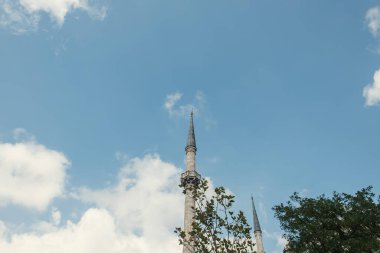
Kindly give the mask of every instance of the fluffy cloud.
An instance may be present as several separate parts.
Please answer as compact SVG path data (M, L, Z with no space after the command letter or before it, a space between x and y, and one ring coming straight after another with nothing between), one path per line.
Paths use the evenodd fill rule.
M63 193L66 174L66 169L70 164L65 155L57 151L49 149L31 139L25 142L11 143L0 143L0 205L6 205L10 203L27 207L39 210L44 210L55 197L59 196ZM19 135L21 130L17 130L16 134Z
M137 251L126 250L127 238L120 235L117 229L114 218L104 209L93 208L86 211L78 223L73 223L69 220L63 228L41 234L34 232L28 233L12 234L7 236L8 231L4 223L0 223L0 232L2 237L0 239L0 252L15 253L22 253L26 252L35 253L72 253L76 252L81 253L116 253L127 252L129 253Z
M182 225L183 220L183 195L178 186L180 170L170 163L162 161L158 155L154 154L128 160L121 169L114 185L101 189L80 188L71 195L82 203L86 203L94 206L86 210L78 221L63 221L61 213L57 208L52 208L50 222L40 222L31 226L31 232L18 232L12 231L11 226L7 226L4 222L0 222L0 252L15 253L69 253L73 252L84 253L148 253L152 252L161 253L175 253L180 252L181 248L173 231L176 226Z
M112 214L117 222L120 231L130 236L128 238L125 252L137 252L141 253L150 252L178 252L177 240L173 232L174 228L182 224L183 210L183 198L182 193L178 186L179 182L179 175L180 171L174 165L165 162L160 159L158 155L147 155L142 158L132 158L121 170L118 177L118 181L115 186L109 188L98 190L94 190L83 188L80 190L78 196L81 201L96 204L97 207L104 208Z
M106 11L105 7L98 7L91 3L90 0L0 0L0 26L9 28L16 33L22 33L33 30L36 30L40 21L42 12L49 15L52 21L62 27L67 14L74 10L81 10L86 12L91 16L102 20L106 16Z
M376 71L373 78L373 83L366 86L365 87L363 90L363 96L365 97L366 101L366 106L373 106L379 103L380 101L380 69Z
M182 93L178 92L173 93L168 95L167 96L164 103L164 107L171 117L181 117L189 115L189 114L192 110L196 112L199 111L206 101L205 95L200 91L198 91L195 96L193 104L180 105L176 105L181 99L183 95Z
M84 253L148 253L152 252L161 253L176 253L181 251L177 238L173 231L175 227L183 225L183 208L184 198L181 190L178 186L181 170L174 165L164 161L156 154L149 154L139 158L129 158L121 153L117 156L123 164L115 180L111 185L97 189L82 187L76 188L66 195L66 200L71 204L62 206L61 210L54 206L46 209L53 199L63 193L67 167L69 163L68 159L61 153L50 149L38 143L35 138L22 129L17 129L13 132L17 143L0 143L0 200L2 204L12 203L35 209L51 212L48 218L45 212L38 216L44 218L25 222L21 225L10 223L6 220L0 221L0 252L15 253L69 253L73 252ZM26 213L28 209L22 208Z
M366 16L365 18L369 29L373 36L377 37L379 35L380 27L380 7L374 7L372 8L371 8L367 11Z

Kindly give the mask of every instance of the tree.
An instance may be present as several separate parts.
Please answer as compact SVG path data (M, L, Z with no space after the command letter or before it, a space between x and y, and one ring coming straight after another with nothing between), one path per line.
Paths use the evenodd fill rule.
M209 197L205 194L208 188L208 184L206 180L202 179L198 185L191 185L183 189L184 193L191 190L195 200L194 213L194 220L192 224L192 230L188 235L180 228L176 228L175 233L178 234L180 244L190 246L194 253L248 253L253 252L253 244L250 231L252 231L243 212L239 210L236 214L232 209L235 197L227 193L223 187L218 187L214 189L214 194Z
M294 193L286 204L281 204L273 207L276 216L279 220L282 228L285 232L284 237L288 242L287 246L284 252L293 252L298 253L305 252L312 253L316 252L331 253L343 253L345 252L354 253L380 252L380 197L376 197L372 191L372 187L367 187L356 192L355 195L334 192L331 198L322 195L316 198L311 198L301 197L298 193Z

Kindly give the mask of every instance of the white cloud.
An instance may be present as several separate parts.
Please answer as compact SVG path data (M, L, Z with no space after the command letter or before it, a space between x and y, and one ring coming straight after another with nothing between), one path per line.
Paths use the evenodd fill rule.
M180 171L174 165L165 162L160 159L158 155L147 155L142 158L132 158L121 170L118 177L118 181L115 186L109 188L98 190L94 190L83 188L79 191L78 198L85 202L94 203L99 207L107 209L114 216L121 231L128 235L134 235L128 241L129 252L174 252L178 251L177 240L173 232L176 226L182 225L183 207L183 198L182 193L178 186L179 182L179 175Z
M75 10L81 10L86 12L91 16L98 19L104 19L106 14L106 10L104 6L100 7L95 5L89 0L0 0L0 26L9 28L16 33L22 33L35 30L37 29L41 18L41 14L47 14L51 20L59 26L62 26L68 13L69 13Z
M371 33L374 37L377 37L379 35L380 27L380 7L375 7L371 8L367 11L366 16L365 18L369 29Z
M3 236L0 240L0 252L15 253L22 253L26 252L35 253L115 253L127 252L130 253L134 252L133 250L125 251L127 243L127 238L120 235L118 231L114 219L109 212L103 209L94 208L86 211L78 223L68 222L63 228L41 234L33 232L28 233L12 234L7 239L4 235L8 232L2 225Z
M66 169L70 164L65 155L57 151L49 149L35 141L31 140L25 142L11 143L0 143L0 205L6 205L10 203L43 211L55 197L59 196L63 193L66 174ZM26 134L20 130L15 131L16 136L20 136L21 133Z
M75 189L68 195L74 199L67 199L72 205L64 206L61 210L54 206L49 209L48 217L42 214L43 219L30 221L32 223L14 224L0 220L0 252L15 253L120 253L124 252L133 253L176 253L181 251L177 237L174 233L174 227L182 226L184 197L179 186L179 176L182 171L174 165L164 161L156 154L148 154L143 157L130 159L121 153L117 156L123 164L114 184L98 189L83 187ZM20 141L16 143L0 143L0 200L2 204L12 203L39 210L45 210L54 198L63 193L67 167L70 163L62 153L49 149L37 142L34 137L29 134L23 129L16 129L13 136ZM75 217L69 213L77 213ZM210 180L210 188L213 188Z
M173 93L168 95L167 96L164 103L164 107L167 111L169 113L170 117L182 117L187 116L189 115L191 111L198 112L199 112L202 107L206 101L206 98L202 91L198 91L195 96L193 104L177 105L178 103L181 99L183 95L182 93L178 92Z
M130 159L121 169L114 186L96 190L87 188L81 188L74 195L78 200L96 206L86 210L78 222L68 221L62 223L61 212L53 207L51 215L50 222L41 222L33 227L33 232L12 232L10 228L0 221L0 252L15 253L22 253L26 252L35 253L127 253L177 253L181 251L177 238L173 232L175 227L183 224L183 195L178 186L180 170L172 164L162 161L158 155L147 155L141 158Z
M183 116L189 114L194 108L194 106L190 104L186 105L181 105L177 107L176 106L177 102L182 98L183 94L179 92L175 92L177 93L169 94L167 97L164 104L164 107L168 112L171 117L176 116Z
M375 73L373 79L373 83L368 85L364 87L363 92L363 96L365 97L366 101L366 106L373 106L379 103L380 101L380 69L378 69Z

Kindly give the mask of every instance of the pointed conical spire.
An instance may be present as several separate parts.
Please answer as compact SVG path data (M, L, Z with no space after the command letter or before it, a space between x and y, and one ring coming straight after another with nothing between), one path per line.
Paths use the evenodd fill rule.
M190 123L188 135L187 144L185 149L187 150L188 148L193 147L196 151L196 145L194 129L193 118L193 111L191 111L190 116Z
M261 229L259 221L256 210L252 194L251 196L252 202L253 219L254 231L257 232L255 231L260 231L261 233Z

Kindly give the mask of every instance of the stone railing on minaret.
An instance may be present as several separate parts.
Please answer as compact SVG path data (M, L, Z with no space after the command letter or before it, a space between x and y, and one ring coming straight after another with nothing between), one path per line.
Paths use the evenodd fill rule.
M253 196L251 196L252 203L253 219L254 230L254 234L256 241L257 253L264 253L264 248L262 238L262 233L259 221L256 210L253 198Z
M195 186L199 184L201 178L200 174L196 170L196 150L197 152L195 137L193 119L193 112L191 112L190 117L190 123L187 144L185 149L186 153L186 170L181 176L181 184L187 189L191 188L191 186ZM184 230L186 234L190 233L192 229L192 223L194 219L194 212L193 208L195 204L195 201L192 193L189 189L185 194L185 202L184 225ZM183 245L183 253L192 253L194 252L191 245Z

